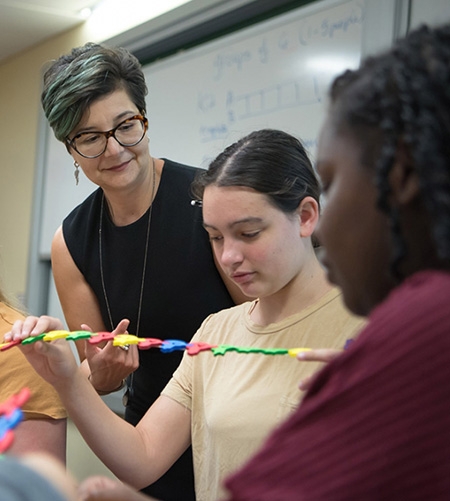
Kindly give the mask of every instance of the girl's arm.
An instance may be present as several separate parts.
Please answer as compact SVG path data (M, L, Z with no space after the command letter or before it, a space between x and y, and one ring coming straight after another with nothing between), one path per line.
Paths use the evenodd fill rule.
M190 411L170 398L162 396L154 403L136 427L126 422L107 407L84 375L80 372L69 343L65 339L51 342L38 341L34 343L18 345L36 371L56 389L69 415L92 450L100 459L118 478L138 489L145 487L158 479L189 446L191 415ZM55 319L47 317L39 319L40 330L48 333L49 324L55 325ZM21 339L26 338L15 323L11 332L12 339ZM35 334L37 329L32 329Z

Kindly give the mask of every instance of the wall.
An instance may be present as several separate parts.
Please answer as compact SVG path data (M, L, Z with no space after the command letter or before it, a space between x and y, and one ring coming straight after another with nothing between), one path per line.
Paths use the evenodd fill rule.
M81 28L76 28L60 36L51 39L0 64L0 108L1 112L0 129L1 172L0 193L0 280L5 290L20 299L24 296L26 286L32 200L35 177L34 173L40 108L40 96L42 68L46 61L57 57L74 46L84 43Z

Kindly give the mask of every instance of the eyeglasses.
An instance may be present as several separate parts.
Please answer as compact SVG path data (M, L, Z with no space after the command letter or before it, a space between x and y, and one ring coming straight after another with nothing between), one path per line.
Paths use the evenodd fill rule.
M66 144L72 148L83 157L92 159L100 156L106 151L108 139L112 136L122 147L129 147L137 145L143 139L148 127L148 120L140 114L127 119L120 123L114 128L108 131L92 131L79 133L71 139L66 139Z

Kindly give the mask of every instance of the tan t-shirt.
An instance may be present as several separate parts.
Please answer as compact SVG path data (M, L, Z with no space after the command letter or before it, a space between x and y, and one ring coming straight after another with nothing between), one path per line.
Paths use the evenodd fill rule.
M302 395L298 387L298 382L318 370L320 363L301 362L287 355L242 354L233 352L215 356L209 350L192 357L185 353L182 362L162 393L190 409L192 413L192 442L197 501L208 501L222 498L225 492L220 488L223 479L242 465L259 447L269 432L297 407ZM254 324L248 316L255 302L248 302L209 316L191 341L247 347L276 348L308 347L313 348L343 348L347 339L354 337L365 321L352 315L344 308L339 290L333 289L312 306L278 323L263 327Z
M27 387L30 389L31 395L29 399L22 408L25 419L49 419L47 418L60 419L68 416L55 390L36 373L18 347L14 347L6 351L0 352L0 403L6 400L12 395L19 392L22 388ZM12 308L0 302L0 342L3 342L3 338L4 334L10 331L13 324L16 320L24 318L23 315Z

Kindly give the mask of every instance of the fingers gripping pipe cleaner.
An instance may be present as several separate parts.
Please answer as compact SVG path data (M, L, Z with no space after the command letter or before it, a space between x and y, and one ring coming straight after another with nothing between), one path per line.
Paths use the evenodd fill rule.
M4 351L20 344L29 344L39 341L50 342L59 339L63 339L74 341L85 339L92 344L96 344L107 341L112 341L114 346L119 346L136 345L139 349L144 350L152 348L158 348L161 352L166 353L185 350L190 355L196 355L203 351L211 351L214 356L220 355L224 355L228 352L234 352L247 354L252 353L258 353L268 355L288 355L294 357L300 352L305 351L310 351L310 348L274 348L242 347L231 345L216 345L200 342L188 343L182 340L172 339L163 340L155 338L143 338L130 334L114 334L110 332L102 332L94 333L87 331L73 331L57 330L20 340L12 341L0 344L0 351Z

